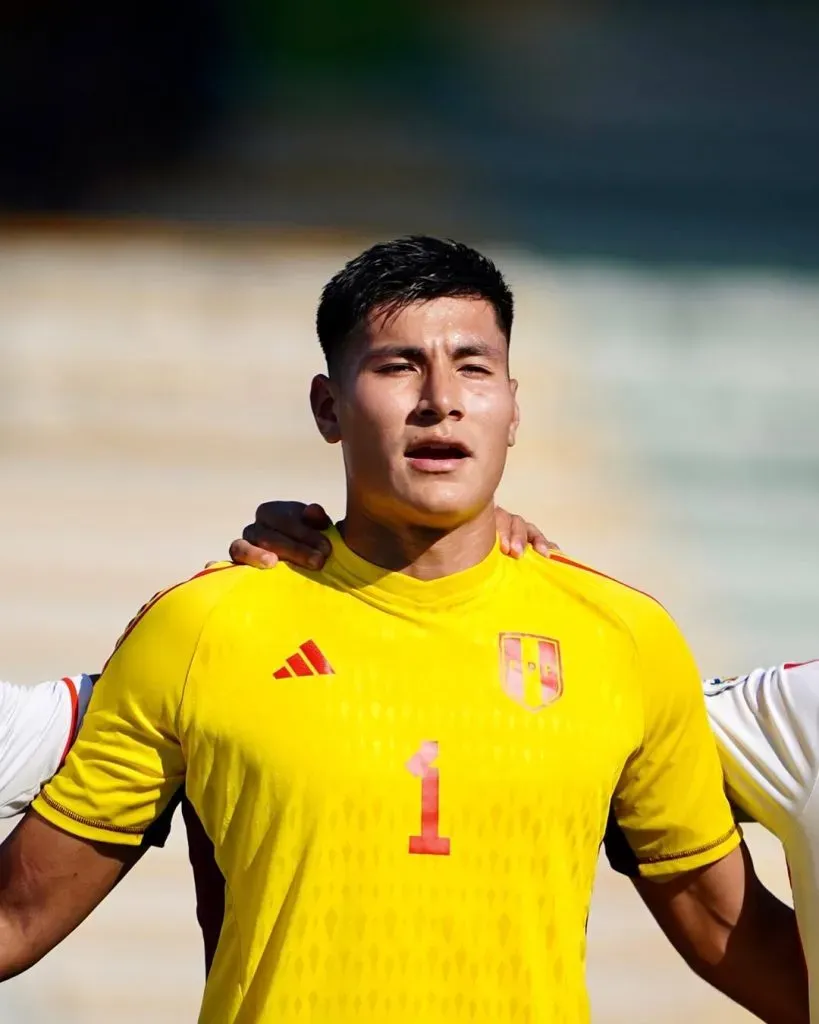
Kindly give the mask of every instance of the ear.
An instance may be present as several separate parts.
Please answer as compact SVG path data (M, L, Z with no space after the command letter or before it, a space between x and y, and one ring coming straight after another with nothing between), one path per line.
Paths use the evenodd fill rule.
M336 388L331 380L323 374L318 374L312 379L310 394L310 403L314 418L319 431L326 442L332 444L340 442L341 438L340 427L336 410L337 402Z
M516 440L516 436L520 421L520 412L517 398L518 386L518 381L515 379L510 379L509 383L513 401L513 417L509 427L508 438L507 443L508 447L513 447Z

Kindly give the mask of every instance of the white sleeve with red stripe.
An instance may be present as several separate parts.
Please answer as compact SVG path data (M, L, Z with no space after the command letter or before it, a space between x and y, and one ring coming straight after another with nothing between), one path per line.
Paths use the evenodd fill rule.
M22 812L39 792L41 787L59 768L73 741L91 695L92 681L86 674L24 688L0 681L0 817L8 817Z
M718 741L728 789L735 802L755 819L782 837L801 815L819 777L819 661L756 670L736 679L706 681L704 687L709 717Z

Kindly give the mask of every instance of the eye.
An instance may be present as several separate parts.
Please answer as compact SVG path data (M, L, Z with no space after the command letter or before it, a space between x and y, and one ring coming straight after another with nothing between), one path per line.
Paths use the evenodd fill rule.
M488 367L478 364L466 364L461 367L461 371L470 376L488 376L492 374L492 370Z
M408 363L391 363L378 368L376 372L383 375L400 375L413 370L412 364Z

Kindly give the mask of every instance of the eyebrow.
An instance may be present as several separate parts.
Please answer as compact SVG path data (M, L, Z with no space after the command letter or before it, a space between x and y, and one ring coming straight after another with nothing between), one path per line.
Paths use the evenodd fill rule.
M479 356L490 357L499 355L496 347L482 341L474 341L469 343L465 343L457 346L453 354L455 358L466 358Z
M426 350L418 346L406 345L395 345L381 347L369 353L369 359L400 358L413 362L424 362L427 356ZM499 356L496 348L482 341L475 341L457 345L452 354L454 360L480 356L487 357Z

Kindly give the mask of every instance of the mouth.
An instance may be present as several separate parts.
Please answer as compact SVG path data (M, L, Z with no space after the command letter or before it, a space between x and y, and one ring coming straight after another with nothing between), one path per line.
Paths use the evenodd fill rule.
M428 440L408 446L405 452L405 456L414 469L424 472L441 473L450 472L463 462L471 457L472 453L466 446L459 442L451 440Z

